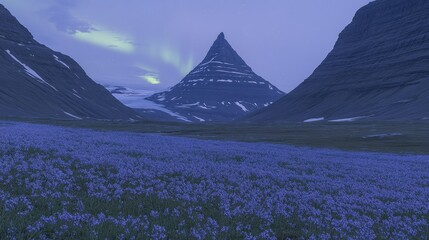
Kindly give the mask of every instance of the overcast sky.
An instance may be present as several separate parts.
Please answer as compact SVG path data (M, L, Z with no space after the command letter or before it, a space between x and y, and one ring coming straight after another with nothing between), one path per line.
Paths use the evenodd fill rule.
M365 0L133 0L0 0L18 19L25 26L30 30L38 41L55 50L71 56L77 61L95 81L102 84L119 85L148 90L163 90L177 83L203 59L209 48L220 32L224 32L227 39L233 47L256 73L286 92L290 91L309 76L332 49L339 34L352 19L357 10L372 1Z

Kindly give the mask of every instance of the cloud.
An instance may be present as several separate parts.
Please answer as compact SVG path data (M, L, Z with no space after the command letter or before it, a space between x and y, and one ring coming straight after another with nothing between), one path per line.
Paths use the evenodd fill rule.
M90 23L86 22L75 17L71 14L71 10L77 5L79 1L75 0L57 0L52 2L51 6L39 12L43 15L48 16L48 20L54 24L58 30L69 33L74 33L77 31L81 31L83 32L90 31L92 27Z
M87 32L91 30L92 30L91 24L88 23L84 21L78 19L69 14L69 13L61 11L57 11L55 12L51 12L49 19L49 21L53 23L57 28L58 30L69 33L75 33L76 31Z
M86 31L77 30L71 35L75 38L82 41L98 46L103 47L117 51L125 53L130 53L134 52L134 46L132 42L129 38L124 35L108 30L95 26L91 26L91 28Z
M98 46L124 53L132 53L134 50L134 46L130 38L122 34L109 30L109 29L97 26L91 23L80 19L72 14L73 8L78 7L79 1L77 0L57 0L52 2L51 6L41 12L42 15L48 16L48 20L55 25L58 30L66 33L78 40L83 41Z
M153 85L157 85L161 83L159 79L158 80L157 76L147 74L147 75L138 76L141 78L145 80L149 83Z
M151 55L159 59L166 64L168 64L174 66L179 73L183 76L187 75L192 69L193 67L194 61L192 56L187 57L183 57L177 50L173 48L168 45L155 45L151 47L150 52Z
M106 8L98 6L95 1L79 0L43 0L44 5L39 8L38 14L51 23L59 31L63 33L62 36L66 36L73 40L82 42L94 46L85 53L76 53L87 57L80 62L85 63L86 59L93 59L90 56L92 49L100 48L115 53L122 53L121 68L117 63L119 55L112 55L112 59L100 59L98 62L108 63L115 66L108 70L102 67L96 70L101 79L106 79L105 72L112 71L111 69L123 69L127 68L126 72L128 81L132 80L139 84L159 85L164 84L172 79L178 79L188 74L192 69L194 65L194 59L191 53L185 49L174 37L168 36L161 37L152 34L158 32L158 28L155 30L151 27L156 25L148 23L140 24L138 29L135 28L136 23L131 21L135 21L135 17L131 19L132 13L123 16L119 18L116 16L110 16L105 12ZM122 12L123 10L130 11L128 8L124 8L115 1L110 1L110 5L117 11ZM136 69L133 63L139 62L152 67L150 70ZM142 3L136 0L134 4L137 6ZM127 29L132 35L122 30ZM148 18L143 15L141 15L142 19ZM20 0L23 1L37 1L35 0ZM110 77L115 74L109 74ZM111 54L106 52L103 54ZM137 14L137 11L132 14Z
M143 72L143 74L139 76L138 77L153 85L157 85L161 83L160 78L159 80L159 75L155 69L142 64L136 64L136 66L139 70Z

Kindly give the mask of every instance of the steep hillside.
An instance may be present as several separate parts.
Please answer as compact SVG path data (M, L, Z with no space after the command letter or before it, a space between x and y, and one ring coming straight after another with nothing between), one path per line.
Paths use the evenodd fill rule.
M358 11L351 24L347 26L340 36L333 50L311 76L293 91L271 106L251 116L248 120L257 121L296 121L337 120L349 121L368 118L385 120L398 119L427 119L429 115L429 1L423 0L379 0L369 4Z
M89 78L81 67L70 57L54 51L36 41L28 30L17 21L4 6L0 4L0 116L7 117L65 118L76 119L88 118L105 119L122 119L137 118L136 113L131 109L126 107L117 100L104 88Z

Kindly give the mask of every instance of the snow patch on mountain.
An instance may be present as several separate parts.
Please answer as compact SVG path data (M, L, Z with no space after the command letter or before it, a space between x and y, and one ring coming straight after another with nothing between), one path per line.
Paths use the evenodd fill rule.
M248 112L249 111L244 105L239 102L235 102L236 105L241 108L244 112Z
M5 50L11 58L21 65L24 69L27 75L37 80L37 81L50 87L56 91L58 91L56 88L47 82L36 72L28 66L22 62L13 55L10 50Z
M198 117L193 115L193 117L200 121L201 122L205 122L205 119Z
M360 116L358 117L347 118L339 119L330 120L329 122L351 122L366 118L369 118L366 116Z
M67 64L60 60L58 56L54 55L53 54L54 59L61 64L69 69L71 68L67 65Z
M319 117L321 118L312 118L305 120L304 119L304 123L309 123L321 121L325 120L325 118L323 117Z
M79 120L81 120L83 119L77 116L72 114L65 111L63 111L66 115Z

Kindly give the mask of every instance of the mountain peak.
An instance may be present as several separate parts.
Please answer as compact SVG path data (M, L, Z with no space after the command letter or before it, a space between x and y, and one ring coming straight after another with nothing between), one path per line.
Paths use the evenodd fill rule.
M234 50L233 49L226 39L225 36L225 35L222 31L218 36L216 40L214 42L212 47L216 48L218 51L222 49L228 49L228 51Z
M222 32L218 35L217 39L223 39L224 41L225 37L225 36L223 32Z
M203 61L202 60L201 64L209 64L214 61L219 61L228 63L239 66L244 66L248 68L250 71L250 69L244 61L237 53L225 38L225 35L222 31L218 36L216 40L215 40Z
M147 99L165 106L173 112L178 113L191 121L228 121L240 117L269 105L281 97L283 93L273 85L256 74L251 69L232 47L225 38L224 33L220 33L202 62L197 66L181 81L168 91L154 94Z

